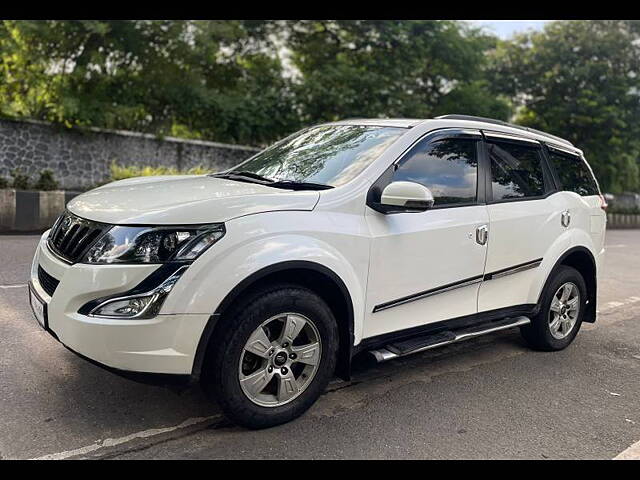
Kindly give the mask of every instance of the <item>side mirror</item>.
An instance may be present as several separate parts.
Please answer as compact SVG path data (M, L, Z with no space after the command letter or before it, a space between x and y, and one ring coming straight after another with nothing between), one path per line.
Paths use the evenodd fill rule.
M434 203L434 199L430 190L426 187L416 182L402 181L395 181L386 186L382 192L380 205L391 211L425 211L432 207Z

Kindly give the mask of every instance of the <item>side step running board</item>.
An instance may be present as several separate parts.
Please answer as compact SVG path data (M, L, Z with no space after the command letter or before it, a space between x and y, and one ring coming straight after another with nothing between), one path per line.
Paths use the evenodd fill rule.
M486 334L524 325L529 324L531 319L523 316L508 318L458 330L446 331L434 334L420 336L389 344L384 347L374 350L369 351L375 358L379 362L383 362L388 360L458 342Z

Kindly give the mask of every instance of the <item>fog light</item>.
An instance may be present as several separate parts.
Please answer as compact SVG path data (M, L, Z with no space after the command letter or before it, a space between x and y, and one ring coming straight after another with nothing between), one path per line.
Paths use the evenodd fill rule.
M151 305L157 301L160 295L155 292L150 295L138 297L118 298L104 302L92 311L90 315L101 317L126 317L130 318L139 316Z
M106 299L94 308L87 313L92 317L112 318L135 319L146 319L155 317L158 313L166 297L182 274L186 270L187 266L183 266L176 271L160 285L156 288L147 292L134 295L115 297Z
M97 308L91 313L94 315L116 317L133 317L141 314L152 301L155 294L143 297L134 297L111 301L103 304Z

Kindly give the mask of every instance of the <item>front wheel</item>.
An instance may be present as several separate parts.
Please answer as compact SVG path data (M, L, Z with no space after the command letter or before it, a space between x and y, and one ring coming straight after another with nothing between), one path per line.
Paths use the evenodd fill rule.
M254 293L222 319L219 338L214 339L203 379L206 389L214 395L227 417L236 423L249 428L264 428L280 424L296 418L309 408L323 392L332 376L336 365L338 338L336 322L330 309L320 297L308 289L292 285L283 285Z
M534 349L548 351L560 350L566 348L573 340L579 331L586 306L587 294L585 282L581 274L574 268L564 265L559 267L547 284L543 293L540 313L531 319L531 324L521 327L521 333L528 344Z

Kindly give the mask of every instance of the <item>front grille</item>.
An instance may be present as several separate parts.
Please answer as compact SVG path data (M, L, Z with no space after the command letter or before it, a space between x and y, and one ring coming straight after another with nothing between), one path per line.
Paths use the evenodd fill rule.
M46 293L51 297L52 297L60 281L49 274L38 264L38 279L41 286Z
M49 247L59 256L71 263L77 262L85 252L110 226L106 224L92 221L78 217L69 212L65 212L55 223L49 236L48 241Z

